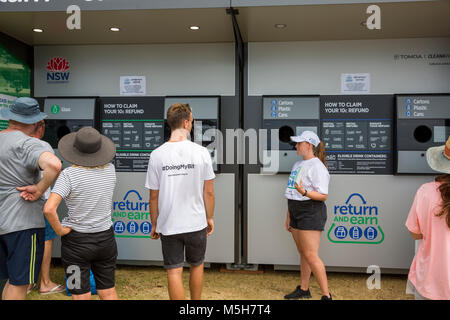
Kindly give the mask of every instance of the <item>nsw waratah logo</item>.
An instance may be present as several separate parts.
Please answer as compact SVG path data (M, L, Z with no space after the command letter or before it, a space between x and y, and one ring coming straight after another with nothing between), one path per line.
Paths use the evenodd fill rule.
M70 69L70 65L69 61L64 58L60 57L55 57L48 62L46 67L47 71L47 82L50 83L67 83L69 80L70 74L71 73L67 71Z
M364 197L358 193L354 193L349 196L344 204L340 205L335 205L333 209L334 217L332 224L328 232L328 238L331 242L336 243L374 244L379 244L384 241L384 233L379 223L380 214L378 206L368 204Z

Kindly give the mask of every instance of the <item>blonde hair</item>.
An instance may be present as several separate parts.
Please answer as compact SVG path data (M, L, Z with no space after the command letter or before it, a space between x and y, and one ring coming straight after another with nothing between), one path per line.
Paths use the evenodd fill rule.
M72 163L72 167L79 168L84 168L88 170L93 169L104 169L110 164L108 163L105 164L100 166L96 166L90 167L84 166L73 164Z

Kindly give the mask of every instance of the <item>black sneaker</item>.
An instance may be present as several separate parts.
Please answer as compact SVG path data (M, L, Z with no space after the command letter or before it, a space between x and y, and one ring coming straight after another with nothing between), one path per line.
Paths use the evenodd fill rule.
M332 297L331 292L330 295L329 293L330 297L324 296L326 295L322 296L321 300L333 300Z
M307 298L311 298L310 290L308 288L306 291L301 289L300 286L297 286L295 290L292 292L284 296L285 299L292 299Z

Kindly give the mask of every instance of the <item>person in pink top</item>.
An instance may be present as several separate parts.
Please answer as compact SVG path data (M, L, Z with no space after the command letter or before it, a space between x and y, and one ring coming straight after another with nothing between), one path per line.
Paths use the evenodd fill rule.
M417 192L406 222L406 226L415 240L422 239L410 269L408 279L415 288L415 300L429 299L436 300L450 300L450 135L445 146L434 147L427 149L427 162L433 170L444 173L433 181L422 185Z

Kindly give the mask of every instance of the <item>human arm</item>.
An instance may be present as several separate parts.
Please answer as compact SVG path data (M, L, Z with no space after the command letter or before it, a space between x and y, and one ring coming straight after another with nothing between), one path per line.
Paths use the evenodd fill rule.
M421 234L414 233L410 231L410 233L413 239L415 240L419 240L423 239L423 235Z
M158 214L158 206L159 190L154 190L150 189L150 210L151 224L152 226L150 235L152 239L156 240L160 238L160 234L156 232Z
M214 223L213 219L214 215L215 200L214 189L214 179L210 179L212 180L205 180L204 182L203 195L206 213L207 223L207 236L210 236L214 231Z
M416 193L406 221L405 225L410 233L411 237L415 240L423 239L423 234L419 217L422 210L427 207L424 202L424 197L423 186L421 186Z
M319 192L315 191L307 191L307 192L306 196L311 199L313 200L320 201L326 201L328 196L327 194L323 194ZM300 184L299 186L296 182L294 186L301 195L304 195L306 191L303 187L303 182L304 181L300 180Z
M53 153L49 152L44 152L39 156L38 163L39 166L42 170L42 178L37 184L20 187L15 188L22 193L19 195L25 200L33 202L39 199L42 195L51 185L56 179L61 171L62 166L61 162Z
M288 209L287 211L286 221L285 225L286 231L291 232L290 221L290 214Z
M63 236L69 233L72 229L68 227L63 227L60 222L57 213L57 209L62 200L62 198L59 194L53 193L52 192L44 207L44 214L53 229L58 236Z

